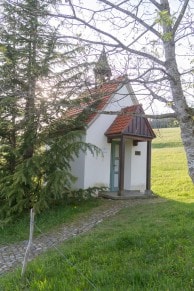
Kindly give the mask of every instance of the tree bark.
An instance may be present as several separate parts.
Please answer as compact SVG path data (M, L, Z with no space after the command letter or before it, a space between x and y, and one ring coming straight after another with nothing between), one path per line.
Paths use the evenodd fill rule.
M28 45L28 60L27 81L28 85L26 86L28 87L26 99L25 113L25 117L26 127L24 135L24 143L23 156L24 160L32 157L34 153L34 141L36 136L36 132L35 109L36 87L36 82L37 78L36 73L37 63L36 65L37 52L38 30L37 32L38 20L38 15L37 17L38 11L38 5L36 0L34 0L31 5L31 9L35 11L37 11L32 16L30 22L29 36Z
M170 77L169 81L174 103L174 110L177 116L179 123L181 131L181 136L186 154L187 158L188 168L189 174L194 184L194 121L191 112L190 112L183 92L180 75L177 64L176 59L175 46L175 42L173 29L171 25L168 25L164 20L163 25L163 31L164 35L170 34L169 40L163 40L163 44L165 55L166 60L165 65L166 71ZM163 9L168 11L170 17L170 11L169 4L168 0L161 0L161 4L163 7Z

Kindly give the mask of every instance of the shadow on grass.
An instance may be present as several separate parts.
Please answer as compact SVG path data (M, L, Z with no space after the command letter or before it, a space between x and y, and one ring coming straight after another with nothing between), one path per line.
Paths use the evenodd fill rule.
M173 148L182 147L182 142L170 142L166 143L160 142L162 143L154 143L152 144L152 148Z

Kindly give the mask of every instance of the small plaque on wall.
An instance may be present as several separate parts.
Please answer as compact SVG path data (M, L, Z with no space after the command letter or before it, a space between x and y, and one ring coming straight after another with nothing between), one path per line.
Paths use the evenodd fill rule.
M141 151L135 151L135 155L141 155Z

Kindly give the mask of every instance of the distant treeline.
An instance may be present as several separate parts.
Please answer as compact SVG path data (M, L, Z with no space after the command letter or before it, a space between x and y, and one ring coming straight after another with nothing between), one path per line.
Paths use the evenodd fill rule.
M178 127L179 125L178 121L174 118L167 118L163 119L151 119L149 120L152 127L153 128L169 128Z

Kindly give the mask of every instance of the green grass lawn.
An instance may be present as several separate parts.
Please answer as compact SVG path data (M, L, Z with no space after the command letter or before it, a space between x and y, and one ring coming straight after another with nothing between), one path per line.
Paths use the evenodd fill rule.
M194 202L194 187L192 183L188 174L187 167L186 158L184 150L182 144L180 136L180 132L179 128L171 128L167 129L161 129L156 131L157 138L153 141L152 160L152 190L156 193L163 197L179 201L190 202Z
M159 291L177 291L194 290L194 188L187 174L185 155L178 134L178 129L164 129L159 132L159 136L153 143L153 152L152 183L154 192L167 199L159 203L156 197L153 204L142 204L134 205L123 210L115 216L108 219L100 224L87 234L76 237L62 244L60 248L60 253L53 251L48 252L29 264L25 278L21 282L20 269L0 277L0 290L4 291L37 290L53 291L74 290L110 290Z

